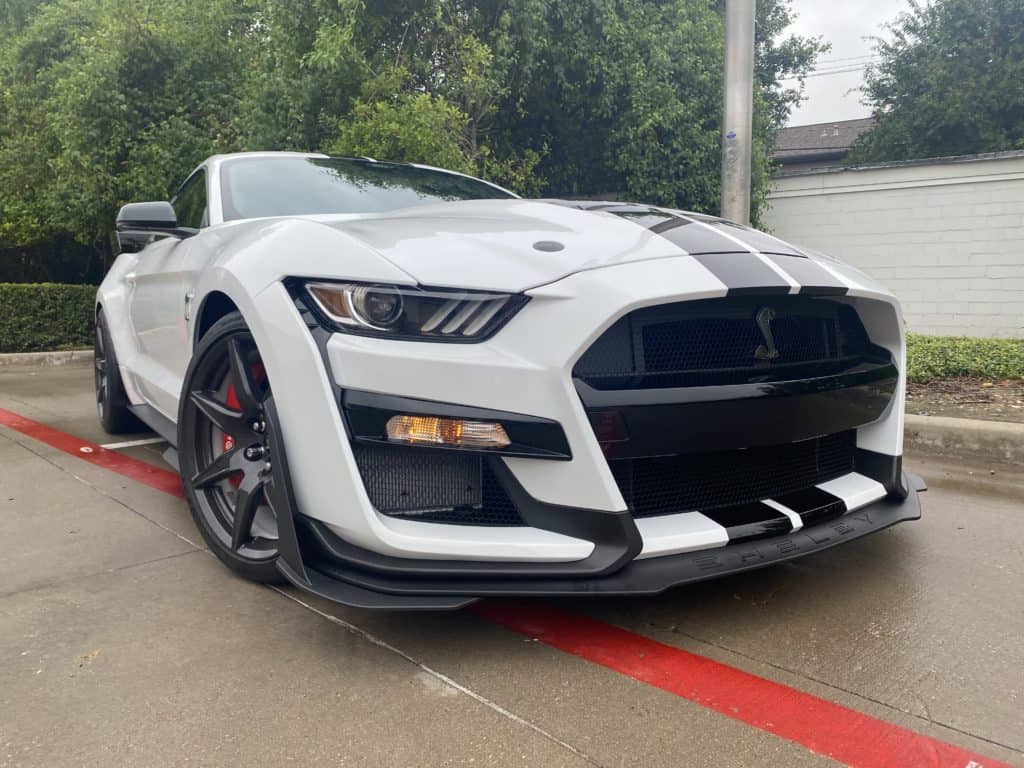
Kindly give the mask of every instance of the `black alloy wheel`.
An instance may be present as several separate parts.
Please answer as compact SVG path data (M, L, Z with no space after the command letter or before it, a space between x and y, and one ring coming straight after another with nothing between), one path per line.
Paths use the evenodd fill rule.
M109 399L109 377L107 371L106 345L102 328L97 324L94 343L94 379L98 417L102 424L106 412Z
M272 395L256 344L240 315L234 312L217 322L205 335L196 350L186 378L179 414L179 464L192 514L207 544L225 564L248 579L265 582L282 580L276 566L279 539L273 488L282 488L281 469L271 450L278 426L267 410Z

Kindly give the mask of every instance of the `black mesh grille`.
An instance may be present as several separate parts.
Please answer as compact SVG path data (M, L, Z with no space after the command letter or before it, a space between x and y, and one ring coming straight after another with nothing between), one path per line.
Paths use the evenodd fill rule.
M800 377L811 366L817 375L854 365L870 352L870 341L854 309L850 306L827 300L796 296L779 297L715 299L659 306L638 310L614 323L578 361L573 375L599 389L722 385ZM774 349L770 349L757 317L762 311L767 321Z
M697 510L708 510L770 498L807 488L854 471L855 433L851 431L786 445L713 453L610 461L610 465L617 483L634 517L648 517Z
M440 523L492 526L521 526L525 524L490 468L488 461L479 456L454 452L436 451L395 446L383 446L356 444L353 448L357 464L371 503L383 514L399 518Z

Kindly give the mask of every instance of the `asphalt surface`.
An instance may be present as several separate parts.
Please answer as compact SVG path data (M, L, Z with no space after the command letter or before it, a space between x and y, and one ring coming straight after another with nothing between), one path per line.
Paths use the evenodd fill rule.
M622 674L494 625L475 613L401 614L349 610L237 579L203 548L183 501L0 426L0 766L324 765L397 766L476 765L812 766L837 764L794 743ZM548 601L562 610L591 617L1010 765L1024 765L1024 476L1012 470L910 457L907 465L930 482L922 519L790 564L675 590L653 598ZM0 369L0 407L97 444L149 436L108 437L100 431L94 415L90 366ZM122 449L124 454L159 464L160 444Z

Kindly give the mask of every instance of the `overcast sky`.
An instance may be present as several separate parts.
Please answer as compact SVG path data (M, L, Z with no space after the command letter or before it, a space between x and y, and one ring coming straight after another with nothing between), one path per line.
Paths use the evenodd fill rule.
M831 51L821 57L817 66L820 73L806 78L805 100L791 115L789 125L800 125L864 117L870 114L869 108L861 104L861 95L856 89L862 84L863 78L861 67L872 54L872 43L864 37L882 34L881 25L895 18L897 14L907 8L907 0L847 0L841 3L824 0L792 0L792 7L798 17L790 29L795 33L807 36L821 36L833 45ZM845 69L854 71L825 74Z

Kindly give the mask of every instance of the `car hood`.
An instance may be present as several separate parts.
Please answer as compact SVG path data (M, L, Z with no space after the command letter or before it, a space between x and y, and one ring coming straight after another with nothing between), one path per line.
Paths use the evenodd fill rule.
M580 271L634 261L658 258L682 257L679 248L641 226L617 216L596 213L542 201L505 199L451 202L359 217L316 217L321 222L362 241L424 285L518 292L551 282Z
M777 285L779 267L788 271L791 283L814 285L815 280L869 294L891 295L869 277L850 266L807 249L795 247L769 235L716 218L640 204L579 201L505 199L449 202L371 215L317 216L316 220L362 242L424 286L519 292L550 283L576 272L653 259L760 252L776 266L730 259L723 282L730 285L733 276L745 285L761 274ZM801 266L808 260L824 269ZM696 224L684 232L680 225Z

